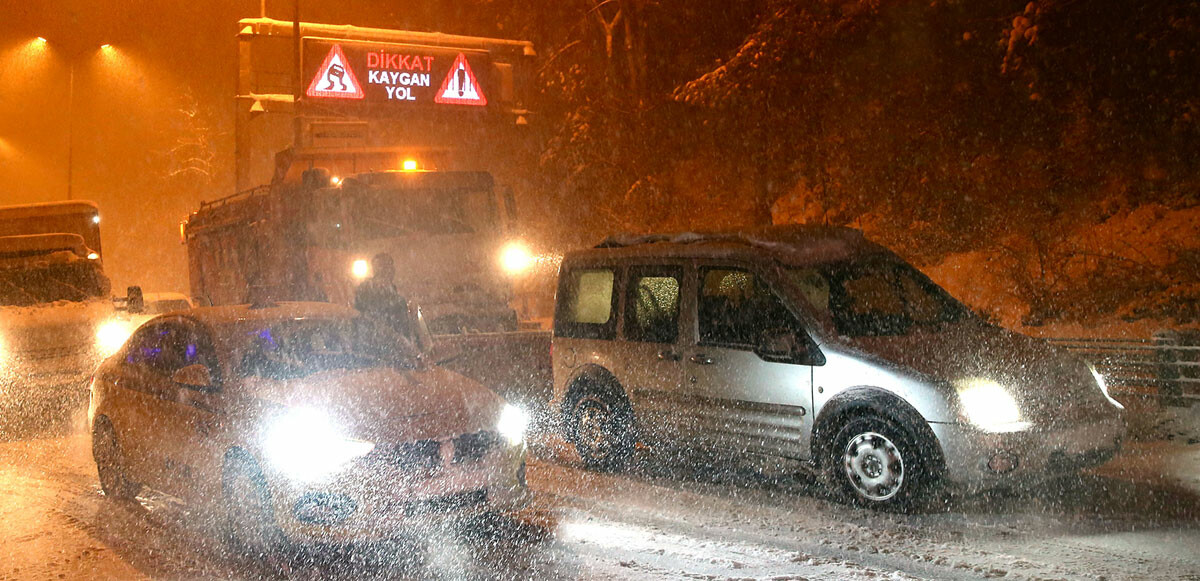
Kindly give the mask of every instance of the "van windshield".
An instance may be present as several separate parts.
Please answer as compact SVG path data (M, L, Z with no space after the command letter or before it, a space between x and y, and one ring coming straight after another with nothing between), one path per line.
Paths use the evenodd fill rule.
M969 311L947 293L910 265L893 260L875 260L866 262L857 261L837 263L820 267L796 268L788 269L789 277L809 303L819 310L830 314L840 334L853 337L907 334L917 328L927 328L961 320L969 316Z

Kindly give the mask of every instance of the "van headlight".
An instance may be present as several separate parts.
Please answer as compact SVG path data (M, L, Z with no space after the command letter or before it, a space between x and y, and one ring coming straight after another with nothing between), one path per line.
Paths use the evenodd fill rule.
M370 453L376 445L371 442L350 438L337 428L327 413L311 408L294 408L277 417L267 430L264 445L264 452L269 462L277 469L289 477L302 482L309 482L319 480L337 471L354 459Z
M528 415L520 408L510 404L506 404L500 414L497 424L497 431L508 441L510 445L517 445L523 442L524 437L528 424Z
M95 340L97 349L103 357L109 357L121 349L132 333L132 322L117 319L110 319L101 324L97 329Z
M970 423L988 432L1006 432L1017 431L1030 427L1030 422L1021 421L1021 412L1018 404L1007 388L993 380L982 378L969 378L956 383L957 390L962 412Z
M1094 365L1089 364L1088 367L1098 387L1108 401L1117 408L1123 410L1124 406L1110 395L1109 389L1103 375L1098 372Z

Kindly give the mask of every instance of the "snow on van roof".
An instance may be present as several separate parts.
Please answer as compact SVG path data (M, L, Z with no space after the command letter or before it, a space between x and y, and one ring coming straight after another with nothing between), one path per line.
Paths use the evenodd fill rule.
M835 260L855 254L886 252L884 248L866 239L861 231L854 228L817 225L793 225L755 227L720 231L694 231L654 234L619 234L606 239L595 247L599 249L625 248L656 244L666 244L678 246L695 246L698 252L703 245L740 245L764 251L787 263L810 263L827 260Z

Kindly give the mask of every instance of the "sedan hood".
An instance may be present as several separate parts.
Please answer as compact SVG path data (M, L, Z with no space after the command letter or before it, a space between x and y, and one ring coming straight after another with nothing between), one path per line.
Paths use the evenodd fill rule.
M383 367L326 370L302 377L282 380L251 378L244 381L247 395L283 408L308 407L329 414L349 435L374 441L398 442L455 435L492 427L504 403L500 397L476 382L453 372L435 366L422 370L403 370Z
M1081 416L1093 416L1112 406L1108 404L1086 365L1066 352L1043 341L979 322L970 320L933 329L916 330L905 335L855 338L851 344L869 353L937 380L951 383L974 378L992 380L1004 385L1018 401L1029 420L1055 423L1063 419L1077 419Z

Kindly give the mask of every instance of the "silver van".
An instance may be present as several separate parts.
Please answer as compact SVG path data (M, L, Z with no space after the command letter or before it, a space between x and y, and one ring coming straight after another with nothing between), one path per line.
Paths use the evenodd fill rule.
M901 258L848 227L777 226L744 231L619 237L565 257L560 272L553 340L554 401L567 437L589 468L614 471L624 466L636 446L700 448L732 457L798 461L816 470L840 495L870 507L904 507L944 484L969 492L1066 475L1107 461L1119 447L1126 429L1120 404L1110 397L1102 377L1086 364L1042 342L986 323Z

